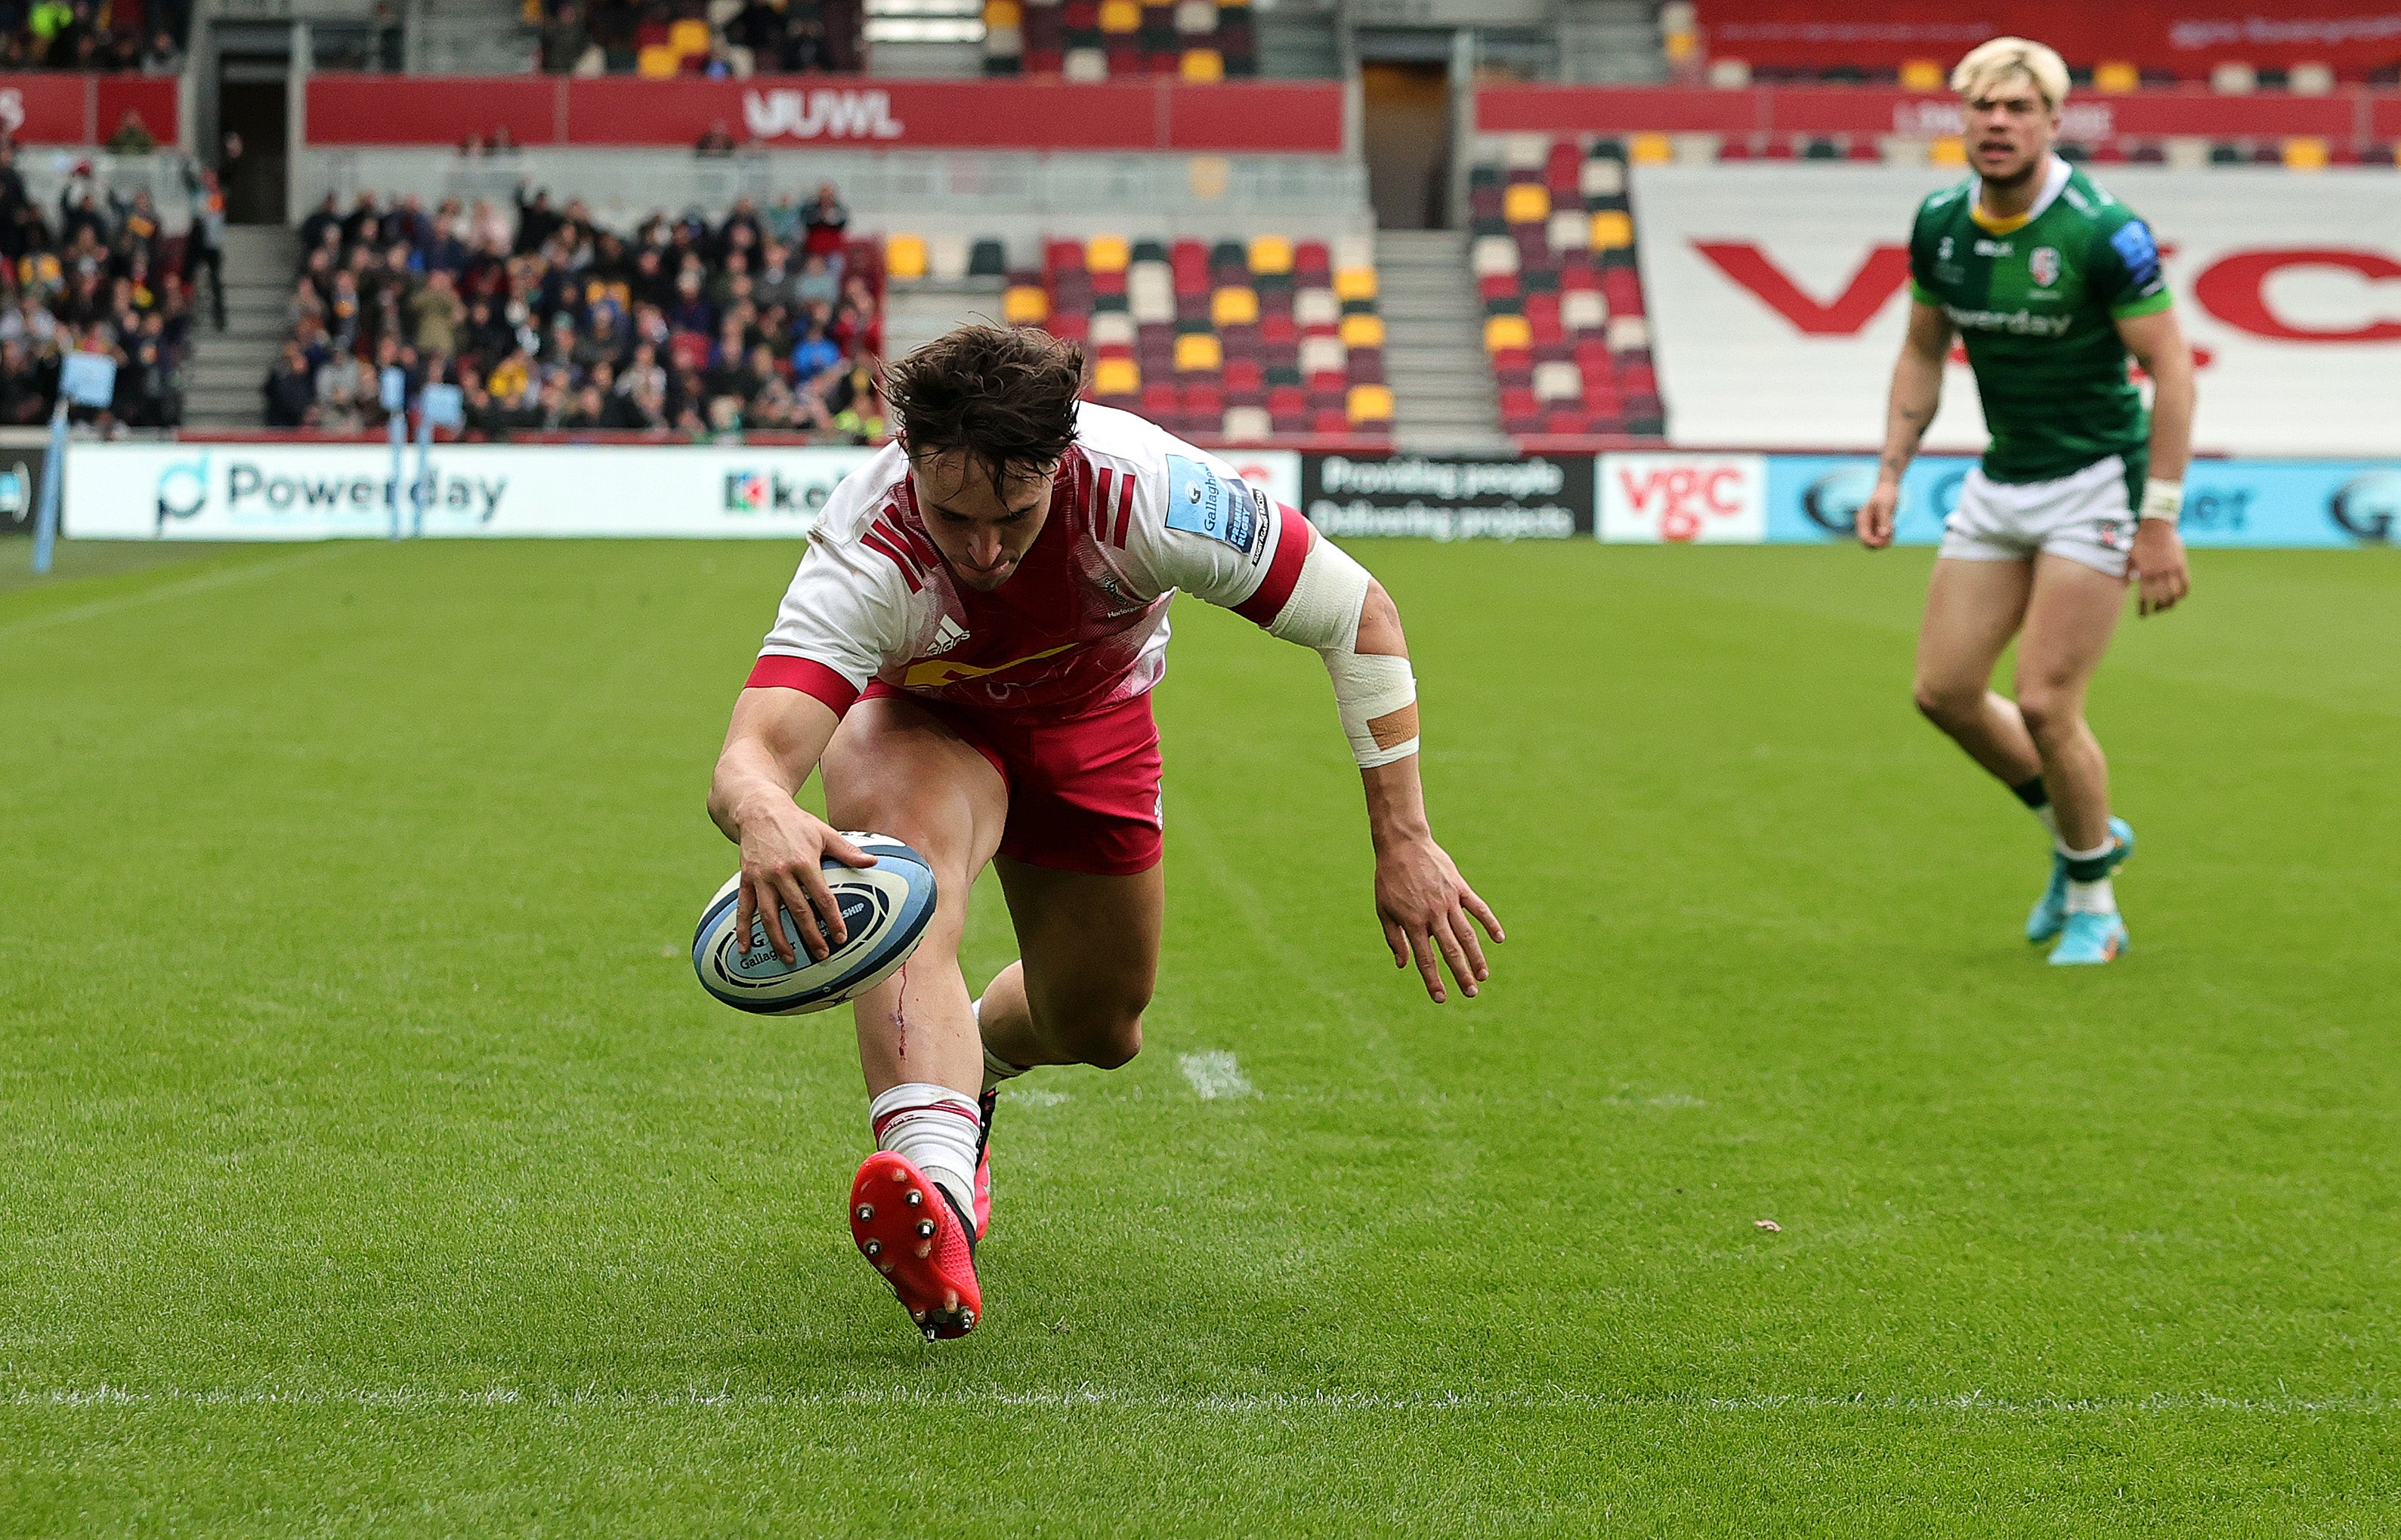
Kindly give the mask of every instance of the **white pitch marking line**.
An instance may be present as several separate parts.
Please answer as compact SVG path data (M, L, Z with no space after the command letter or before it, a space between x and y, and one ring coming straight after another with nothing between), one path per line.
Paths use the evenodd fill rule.
M255 577L295 569L350 553L346 547L335 546L314 550L280 560L267 560L206 574L132 593L88 602L0 625L0 636L20 634L240 582Z
M1179 1067L1197 1095L1203 1100L1234 1099L1255 1095L1255 1088L1242 1070L1235 1055L1228 1051L1213 1050L1180 1056Z
M2391 1417L2401 1413L2401 1400L2377 1395L2230 1397L2208 1393L2159 1393L2144 1397L1997 1398L1977 1391L1951 1397L1795 1394L1726 1397L1675 1394L1644 1397L1585 1393L1555 1387L1516 1393L1429 1391L1416 1396L1334 1391L1294 1393L1184 1395L1121 1392L1088 1384L1071 1389L863 1390L842 1392L739 1392L720 1387L644 1391L423 1388L232 1389L135 1388L103 1383L89 1387L16 1391L0 1403L24 1410L72 1411L178 1406L198 1408L325 1407L366 1409L476 1409L518 1406L556 1409L636 1410L679 1408L781 1410L1113 1407L1134 1411L1272 1416L1305 1411L1425 1412L1697 1411L1731 1414L1786 1411L1886 1411L1922 1415L1963 1413L2006 1416L2130 1415L2223 1412L2277 1417L2336 1414Z

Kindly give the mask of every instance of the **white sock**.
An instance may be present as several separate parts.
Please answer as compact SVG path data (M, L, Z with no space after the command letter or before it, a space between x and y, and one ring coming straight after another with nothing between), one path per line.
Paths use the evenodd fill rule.
M2067 884L2065 906L2068 913L2084 912L2105 914L2116 913L2116 906L2111 880L2106 875L2090 881L2081 881L2071 878ZM2116 847L2114 838L2089 851L2071 850L2064 840L2057 841L2056 848L2068 861L2088 861L2106 855Z
M987 1047L982 1050L985 1068L980 1094L989 1094L1004 1082L1025 1073L1030 1067L1017 1065L997 1056ZM973 1003L976 1017L980 1029L982 998L979 997Z
M2055 806L2047 802L2042 807L2030 810L2040 822L2054 843L2060 838Z
M964 1214L973 1215L974 1173L981 1120L975 1100L939 1083L912 1083L896 1086L872 1098L870 1109L871 1123L880 1150L902 1155L947 1192Z
M2065 908L2070 913L2114 914L2117 910L2111 879L2106 877L2088 882L2069 879Z

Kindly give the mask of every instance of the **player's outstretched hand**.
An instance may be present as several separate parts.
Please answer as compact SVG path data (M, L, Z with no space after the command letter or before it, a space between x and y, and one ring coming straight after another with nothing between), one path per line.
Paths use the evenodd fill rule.
M1438 959L1446 962L1461 991L1472 998L1490 974L1470 917L1497 943L1506 936L1492 910L1467 884L1449 856L1429 836L1394 843L1378 853L1375 887L1378 913L1397 967L1406 967L1414 956L1432 1001L1440 1004L1447 1000Z
M2187 595L2190 586L2188 566L2183 542L2175 526L2163 519L2145 519L2139 523L2131 555L2131 566L2138 580L2138 617L2166 611Z
M1892 540L1900 489L1898 484L1880 478L1870 497L1861 504L1855 517L1855 531L1861 543L1869 549L1885 549Z
M741 821L741 882L734 935L748 936L754 915L772 914L779 905L791 918L811 958L821 961L848 938L837 905L824 878L821 861L830 856L854 867L872 866L875 860L820 820L786 799L778 798ZM770 922L766 927L767 939L779 958L789 963L797 960L784 926Z

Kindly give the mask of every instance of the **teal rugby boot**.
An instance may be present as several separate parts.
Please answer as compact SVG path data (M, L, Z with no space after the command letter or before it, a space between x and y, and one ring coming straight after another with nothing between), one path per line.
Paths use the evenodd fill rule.
M2076 912L2068 915L2059 942L2048 958L2053 966L2096 965L2112 961L2130 947L2130 934L2121 917L2116 913Z
M2037 944L2053 939L2063 931L2066 918L2065 903L2067 881L2065 858L2055 852L2051 872L2047 887L2029 913L2024 932L2029 944ZM2110 857L2109 872L2113 874L2133 854L2135 836L2127 821L2113 816L2106 825L2116 847Z

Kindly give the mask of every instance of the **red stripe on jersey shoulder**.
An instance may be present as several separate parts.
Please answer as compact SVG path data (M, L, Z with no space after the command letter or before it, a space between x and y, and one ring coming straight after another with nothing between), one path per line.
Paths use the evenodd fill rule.
M1129 471L1122 479L1120 496L1113 529L1109 537L1109 543L1120 549L1126 547L1136 487L1134 475Z
M1279 540L1261 582L1250 597L1233 606L1235 612L1263 627L1272 623L1288 602L1308 552L1318 537L1304 517L1295 509L1278 504Z
M917 561L921 573L930 573L941 561L940 552L921 525L896 519L889 521L902 541L904 550Z
M921 572L915 563L906 554L896 538L887 533L880 523L860 535L860 542L893 563L912 593L919 592L923 586Z
M815 661L784 654L761 654L746 682L746 688L779 688L795 689L817 699L839 716L845 713L858 698L860 690L835 670Z
M1087 533L1096 539L1100 538L1106 523L1105 512L1115 484L1116 472L1109 469L1101 469L1083 497L1078 499L1077 512Z

